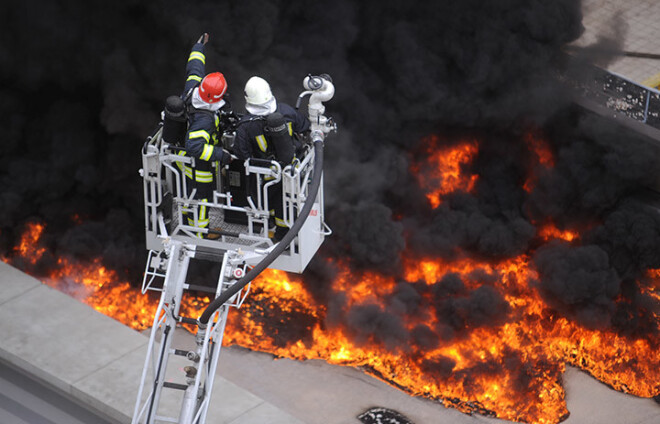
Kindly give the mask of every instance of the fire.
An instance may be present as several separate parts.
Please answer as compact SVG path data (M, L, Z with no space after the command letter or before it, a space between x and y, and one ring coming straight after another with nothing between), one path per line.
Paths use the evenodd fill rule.
M54 268L50 270L48 275L42 277L42 282L89 305L99 312L115 319L137 330L142 330L151 327L157 304L157 296L142 293L127 281L122 281L115 271L107 269L98 258L87 264L75 262L68 258L63 257L58 259ZM18 258L32 265L36 264L46 251L45 247L40 245L40 239L46 228L44 224L33 222L27 225L26 229L13 253L13 258ZM182 311L192 311L191 316L204 309L210 299L184 298L185 303L182 304ZM3 256L2 260L9 263L13 262L12 258Z
M538 232L539 237L546 241L553 239L559 239L564 240L570 242L578 238L579 236L578 232L567 230L561 230L556 227L552 222L546 225L541 227Z
M542 137L534 131L530 131L525 136L524 140L533 158L532 162L534 165L530 171L529 176L523 184L523 189L527 192L531 192L536 185L538 178L537 168L548 169L555 167L555 162L554 155L547 142Z
M536 423L557 423L569 415L561 379L567 363L581 368L614 389L646 398L660 394L660 341L647 337L627 337L611 331L585 328L553 311L537 289L540 277L528 252L505 260L490 262L462 256L449 261L431 257L414 257L404 251L401 272L396 277L373 271L354 271L348 259L331 261L338 273L323 295L309 291L302 277L268 269L252 283L251 292L241 309L230 312L223 345L236 344L282 357L304 360L320 358L330 363L357 367L412 395L431 398L467 413L477 412L519 422ZM154 296L143 295L98 259L83 265L61 257L45 282L85 302L101 312L141 331L151 325L157 302ZM439 138L432 136L424 141L424 158L410 166L432 207L439 207L445 195L457 190L472 191L478 177L467 172L479 150L477 142L465 141L449 147L437 147ZM25 257L33 266L46 251L38 242L46 228L41 224L30 224L13 252L14 257ZM529 191L536 185L537 171L554 167L552 152L541 137L528 135L525 140L536 161L524 186ZM656 305L650 317L660 329L660 270L650 270L638 286L641 293ZM581 233L572 229L559 229L553 222L538 224L537 243L558 239L579 244ZM182 315L198 317L210 298L183 298Z
M39 241L45 228L44 224L37 222L33 222L28 224L22 235L18 245L14 249L14 254L29 262L32 265L36 264L46 251L46 248L38 244Z
M335 364L356 366L411 394L434 398L465 412L480 412L511 420L538 423L556 423L568 415L561 379L566 363L580 367L615 389L644 397L655 396L660 390L658 383L660 354L650 341L644 339L630 340L613 333L586 329L549 312L539 294L529 281L539 278L526 255L494 264L485 264L466 259L447 263L435 260L408 261L404 280L412 284L437 285L448 273L462 276L468 290L476 290L487 284L472 275L480 270L499 293L506 293L504 299L510 309L506 321L493 326L476 327L463 336L448 340L431 349L409 346L396 353L373 340L356 342L349 329L326 324L326 310L309 295L300 281L280 272L270 271L254 282L251 296L244 306L245 310L231 315L224 341L286 357L301 359L322 359ZM348 307L378 301L384 306L396 286L395 280L367 273L357 276L344 266L332 289L346 293ZM409 331L421 324L433 325L438 322L429 299L423 299L418 309L425 311L424 316L405 315L400 317ZM267 320L267 315L283 316L296 317L278 321ZM284 328L298 336L282 338L280 333ZM365 280L372 289L368 291Z
M469 192L473 190L478 177L477 175L465 175L463 169L466 165L470 164L478 152L478 144L474 141L466 141L453 146L445 147L438 147L439 138L434 135L424 139L422 149L423 159L418 163L411 164L411 172L418 177L418 182L425 191L427 199L433 208L437 208L442 202L442 196L458 190Z
M57 266L43 282L48 285L72 296L89 305L99 312L115 319L135 329L141 330L150 327L152 323L157 304L155 299L150 296L143 295L127 281L121 281L115 272L104 267L99 259L94 260L91 264L79 264L65 258L60 258L57 262Z
M543 137L532 130L525 135L525 142L530 150L534 155L538 163L545 168L552 168L555 164L554 156L547 141L542 138Z

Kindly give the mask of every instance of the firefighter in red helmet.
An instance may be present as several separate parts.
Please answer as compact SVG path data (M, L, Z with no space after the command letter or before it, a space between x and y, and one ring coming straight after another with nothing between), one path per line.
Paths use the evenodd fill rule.
M199 39L192 48L186 67L187 77L182 97L188 112L188 128L185 140L186 154L195 158L195 168L178 164L188 179L188 189L189 193L196 188L195 199L210 201L215 187L215 172L214 163L218 166L226 166L231 160L231 154L223 148L220 142L223 131L223 121L220 117L233 115L227 94L227 83L223 74L219 72L210 73L205 76L205 63L204 46L208 41L209 35L205 33ZM209 224L208 208L202 205L198 209L197 227L208 228ZM188 224L194 226L194 219L192 214L187 214ZM202 232L197 235L203 237Z

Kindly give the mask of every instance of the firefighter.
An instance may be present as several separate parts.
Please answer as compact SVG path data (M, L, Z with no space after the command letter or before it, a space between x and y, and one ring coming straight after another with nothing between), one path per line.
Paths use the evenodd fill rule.
M205 76L205 63L204 46L208 41L209 35L205 32L193 47L188 59L186 68L187 78L182 96L188 112L188 128L185 141L186 154L195 158L195 168L179 164L188 179L188 194L195 188L195 199L207 201L212 199L212 195L215 185L214 163L223 167L231 161L231 154L219 144L223 130L220 113L231 114L231 107L225 94L227 90L227 83L222 73L216 71ZM198 227L209 228L209 212L207 207L202 205L198 209ZM188 225L194 225L194 218L187 213ZM203 233L197 233L198 237L203 237ZM215 238L210 233L207 238Z
M261 77L253 76L247 82L245 86L246 114L239 120L233 151L240 160L255 158L277 160L284 166L291 163L302 146L299 136L309 131L310 123L306 117L289 105L277 101L271 91L269 83ZM274 234L275 241L279 241L288 232L288 228L283 219L284 215L282 199L282 187L280 183L273 186L269 192L269 203L272 207L271 213L276 227Z

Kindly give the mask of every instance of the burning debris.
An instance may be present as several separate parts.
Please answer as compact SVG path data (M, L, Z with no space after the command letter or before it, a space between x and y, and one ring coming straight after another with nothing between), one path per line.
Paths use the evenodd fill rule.
M181 58L201 28L209 28L223 44L209 45L218 63L207 63L228 75L229 93L241 100L243 82L254 72L269 76L278 97L298 91L299 69L325 69L340 87L334 106L345 132L326 146L326 218L336 232L302 278L271 270L254 283L244 309L231 315L225 341L295 359L321 358L331 363L357 366L414 395L437 399L462 411L484 413L520 422L555 423L568 416L561 379L566 363L576 365L617 390L649 398L660 394L660 216L655 208L637 199L641 189L656 183L658 153L646 139L571 104L565 90L551 77L563 68L562 46L580 36L580 1L528 2L443 1L414 4L336 1L331 9L294 0L278 7L270 1L239 2L227 7L208 1L191 11L175 2L97 6L82 2L74 8L44 2L42 18L29 13L30 3L12 3L0 31L10 41L0 52L2 88L0 121L5 129L0 200L0 255L7 261L139 330L150 325L156 305L135 287L144 268L138 150L168 95L180 91ZM189 299L185 316L196 316L210 299ZM11 57L25 57L27 67L9 66ZM210 272L199 269L196 278L203 281Z
M411 421L396 411L389 409L380 407L376 407L368 410L357 417L363 424L413 424Z

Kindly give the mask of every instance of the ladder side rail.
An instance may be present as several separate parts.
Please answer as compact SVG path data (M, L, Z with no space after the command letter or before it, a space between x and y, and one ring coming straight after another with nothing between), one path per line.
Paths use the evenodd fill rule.
M209 363L208 372L206 382L207 388L204 399L195 418L199 420L199 424L205 424L207 412L210 403L217 366L225 330L230 303L227 303L217 310L212 316L210 322L212 323L206 330L213 338L214 342ZM228 252L224 256L216 290L216 298L232 285L224 281L231 274L231 270L241 266L237 264L229 265L227 260L231 257L235 261L238 256L236 252ZM241 293L240 291L233 299L237 297L240 299ZM206 345L203 350L208 353L208 348ZM208 345L208 336L206 336L206 342ZM240 307L240 300L236 307ZM237 281L233 280L234 284Z
M155 363L152 363L152 358L155 345L155 341L157 330L166 319L166 311L164 308L165 293L162 294L155 314L146 354L141 380L138 390L137 399L132 420L132 424L138 424L140 419L144 413L151 399L154 394L153 390L145 401L144 406L140 409L142 395L147 376L150 366L154 367ZM152 369L155 375L155 369Z
M182 294L189 263L191 251L188 246L177 242L172 242L167 272L162 294L163 306L167 305L167 308L163 308L163 315L165 319L165 327L161 341L161 348L158 359L154 364L155 370L153 396L151 400L146 424L153 424L152 418L157 414L159 406L165 375L169 361L170 349L173 337L169 337L169 331L175 331L177 322L175 318L178 314L180 306L180 301ZM156 329L152 329L152 335L155 335Z
M160 400L160 396L162 391L165 375L167 368L172 337L170 337L170 331L174 331L174 327L170 325L167 311L165 310L163 315L165 318L165 328L163 331L163 336L161 339L161 348L159 352L157 360L153 364L154 379L152 391L150 398L149 407L146 418L146 424L153 424L158 411Z
M219 309L215 315L217 318L217 325L209 328L214 340L213 351L210 360L207 379L207 388L204 400L200 406L200 409L197 415L200 419L199 424L205 424L208 408L210 404L215 376L217 369L217 365L222 345L223 338L229 310L229 306L227 305Z
M209 353L209 342L211 337L216 338L218 334L214 331L221 320L204 328L198 327L195 339L197 346L196 354L197 358L193 363L197 370L194 380L188 382L188 387L185 392L180 413L180 424L191 424L199 419L203 408L198 408L198 401L197 403L199 389L204 380L205 388L204 401L210 398L212 387L209 383L209 377L206 365L210 358L207 357ZM228 270L228 259L230 255L224 253L216 291L216 297L222 290L224 286L223 282ZM219 311L213 316L213 320L217 319ZM219 349L213 352L216 356ZM226 313L221 317L226 319Z

